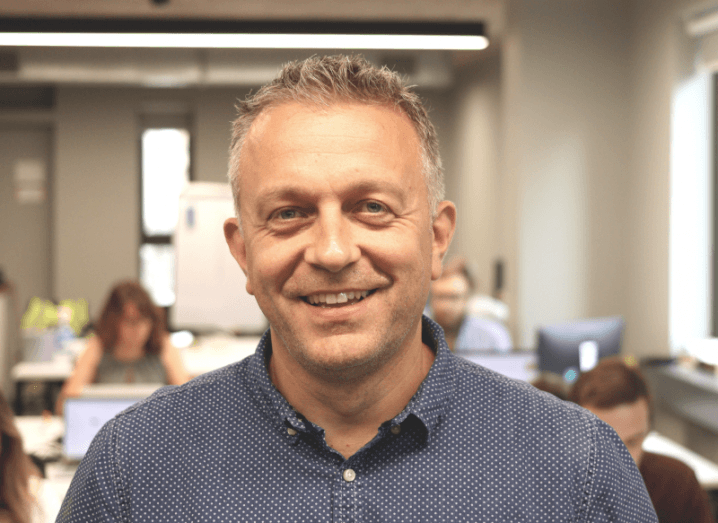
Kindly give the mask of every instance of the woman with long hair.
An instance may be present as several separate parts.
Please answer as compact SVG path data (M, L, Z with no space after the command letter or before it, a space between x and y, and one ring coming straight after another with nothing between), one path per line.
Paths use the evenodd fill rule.
M14 414L0 391L0 523L30 523L33 519L33 511L37 508L35 499L31 493L30 480L32 476L39 477L39 472L30 459L24 452L21 436L14 422Z
M95 328L95 335L89 338L85 349L78 359L72 374L65 383L61 392L56 410L60 413L65 398L80 395L84 386L93 383L160 383L177 385L186 382L189 377L183 366L179 352L172 344L166 328L163 311L154 304L146 290L136 281L125 281L118 284L112 289Z

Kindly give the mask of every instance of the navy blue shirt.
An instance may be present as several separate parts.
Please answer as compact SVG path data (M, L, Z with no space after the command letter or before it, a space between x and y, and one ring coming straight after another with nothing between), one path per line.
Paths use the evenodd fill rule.
M440 327L424 317L423 341L437 352L434 364L416 394L400 414L381 425L375 438L347 460L325 444L323 430L297 414L271 383L267 370L271 349L269 333L265 333L254 356L176 387L166 387L109 421L96 437L73 480L58 517L58 522L187 522L194 521L301 522L529 522L657 522L640 474L627 450L612 429L585 410L459 358L448 350Z

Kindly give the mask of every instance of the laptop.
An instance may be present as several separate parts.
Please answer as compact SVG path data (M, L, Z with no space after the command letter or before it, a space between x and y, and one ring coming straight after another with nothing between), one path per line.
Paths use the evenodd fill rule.
M67 461L80 461L88 450L93 439L105 423L121 412L142 399L150 395L163 385L114 385L108 386L94 385L84 388L81 396L76 398L68 398L64 405L64 412L65 434L63 440L63 455Z

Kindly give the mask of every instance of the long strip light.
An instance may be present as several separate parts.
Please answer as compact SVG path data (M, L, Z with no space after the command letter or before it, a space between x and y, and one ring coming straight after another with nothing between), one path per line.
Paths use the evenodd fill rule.
M314 21L281 22L251 21L234 22L129 20L110 21L106 20L15 20L1 19L0 24L0 46L134 48L229 48L304 49L371 49L462 50L484 50L489 43L483 32L483 23L370 22Z
M268 48L291 49L403 49L426 50L482 50L488 46L488 39L482 36L436 35L382 35L316 34L311 35L299 34L206 34L139 33L0 33L0 46L68 47L177 48Z

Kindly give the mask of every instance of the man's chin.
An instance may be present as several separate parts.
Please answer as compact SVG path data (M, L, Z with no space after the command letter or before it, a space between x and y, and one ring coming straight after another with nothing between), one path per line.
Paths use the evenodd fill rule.
M364 376L376 371L381 365L385 358L377 351L355 351L351 353L344 351L335 349L331 353L305 354L300 363L306 369L314 374L338 379L345 380L351 377Z
M342 382L353 381L367 377L383 367L396 351L384 345L380 345L363 340L355 340L355 336L341 335L317 341L309 345L301 344L288 349L289 353L298 364L307 372L324 381L338 381Z

